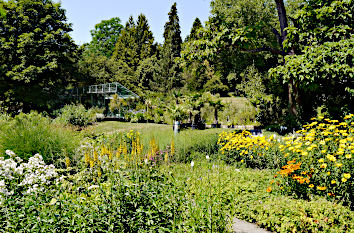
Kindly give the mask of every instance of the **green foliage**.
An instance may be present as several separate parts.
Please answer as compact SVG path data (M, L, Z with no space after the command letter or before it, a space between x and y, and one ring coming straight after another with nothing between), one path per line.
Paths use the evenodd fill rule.
M155 69L156 63L153 56L156 51L155 45L153 45L154 39L146 18L144 14L140 14L137 21L135 24L133 17L130 18L118 39L112 58L113 62L117 68L113 76L115 80L120 82L132 90L138 93L142 93L142 90L150 89L153 78L153 74L155 73Z
M267 193L266 190L273 177L273 172L270 170L239 169L233 166L227 166L217 162L207 162L204 157L203 161L196 160L193 168L188 164L177 164L173 166L162 166L161 170L165 174L172 174L177 185L185 190L187 199L185 209L181 214L189 215L185 224L186 228L188 232L208 231L212 227L213 231L217 229L221 232L226 229L231 230L231 225L234 217L255 223L261 227L276 232L350 232L353 226L353 212L349 208L336 203L330 202L322 198L316 197L308 201L293 198L289 196L280 195L280 193L276 192ZM230 220L226 221L225 217Z
M343 0L338 1L333 0L329 1L308 1L294 16L294 25L287 28L288 34L287 39L284 43L284 47L288 50L294 50L297 55L285 57L285 64L270 70L270 75L275 79L281 80L285 83L292 79L298 91L297 103L302 109L305 118L310 118L314 113L317 107L324 105L330 114L337 117L346 109L352 110L353 90L353 70L352 66L353 62L353 46L352 17L353 5L351 1Z
M90 123L94 122L96 119L96 115L97 113L101 113L104 111L99 109L93 108L86 110L86 108L81 104L73 104L69 105L66 105L61 109L57 111L57 115L56 122L68 125L71 125L83 127L88 125Z
M117 41L123 28L123 25L121 25L121 21L119 17L115 17L108 20L103 20L99 23L95 25L95 29L91 30L92 41L89 44L87 49L90 50L87 52L97 55L102 55L108 57L109 59L112 55Z
M138 170L121 172L117 174L106 174L108 182L90 186L86 179L79 173L74 177L69 177L69 181L63 182L61 187L57 187L57 189L47 190L37 196L26 196L6 201L0 211L2 213L1 220L1 229L5 229L8 232L14 232L23 231L27 232L35 230L42 231L55 231L86 232L90 231L97 232L110 232L114 231L123 232L147 232L152 230L158 232L171 232L180 217L178 208L183 202L183 198L176 186L155 170L142 169ZM19 219L17 215L23 216Z
M242 80L240 74L249 66L253 63L262 72L268 69L276 64L276 56L262 53L254 53L246 52L261 47L273 47L277 48L277 42L275 37L272 33L272 29L276 27L275 6L274 2L269 0L261 1L246 0L241 1L217 0L211 2L211 11L212 15L206 23L205 27L199 29L199 38L195 40L190 40L184 44L180 62L182 67L191 72L195 70L199 72L203 68L196 68L196 62L199 67L203 66L203 61L207 60L213 68L216 75L208 76L206 71L207 78L203 85L209 82L206 87L210 88L214 87L221 86L221 90L213 90L224 95L227 90L225 86L231 91L235 90L236 86ZM187 84L189 82L187 75Z
M170 117L171 115L172 120L177 121L182 121L187 118L187 113L185 109L184 110L183 106L179 105L172 105L168 110L170 113Z
M262 102L270 102L271 100L271 96L266 94L267 91L263 80L262 74L259 73L257 69L254 65L247 67L242 75L243 79L239 85L237 85L237 87L238 91L242 92L251 102L253 104L256 106L260 104Z
M180 27L179 22L179 16L178 18L176 3L174 3L171 8L169 14L169 20L165 23L164 30L164 43L161 49L160 56L160 65L157 74L157 82L161 88L163 92L177 88L182 86L181 71L175 59L180 57L182 42Z
M78 64L79 71L81 75L80 82L89 85L99 84L121 80L116 80L115 76L118 76L120 70L124 70L128 74L130 70L127 67L113 61L105 56L101 55L97 55L84 52ZM121 77L124 78L125 76ZM84 48L87 49L89 48Z
M351 101L352 102L354 90L354 69L352 65L354 60L353 56L354 50L354 39L349 39L336 42L326 42L321 45L308 46L303 51L303 55L289 56L285 58L286 64L270 70L271 77L283 79L283 82L288 82L291 78L301 91L301 95L304 100L311 99L311 101L302 103L303 107L312 113L318 106L325 105L329 112L336 113L341 112L341 108L346 107L352 109Z
M168 12L169 18L169 19L165 24L163 37L164 35L164 46L170 46L170 50L171 56L175 58L180 56L182 40L180 34L181 34L179 22L179 18L177 12L177 5L175 2L171 7L169 14Z
M68 33L72 31L71 25L66 22L65 10L61 8L60 3L55 3L49 0L13 0L9 1L1 1L1 10L6 13L6 17L0 20L0 77L1 83L0 88L2 104L9 108L8 111L15 111L19 109L23 109L28 112L31 109L48 109L58 102L58 94L61 88L73 79L74 69L74 64L76 60L76 52L77 48Z
M193 23L193 24L190 34L186 37L185 42L192 40L194 40L200 38L200 36L199 29L203 28L203 26L199 18L196 18Z
M79 137L69 130L52 124L50 119L44 117L37 113L33 112L29 114L24 114L22 113L13 118L12 118L5 122L1 122L0 127L0 149L4 155L5 150L12 150L20 157L25 160L37 153L41 154L45 162L48 164L64 165L59 161L67 156L75 160L75 152L79 144Z

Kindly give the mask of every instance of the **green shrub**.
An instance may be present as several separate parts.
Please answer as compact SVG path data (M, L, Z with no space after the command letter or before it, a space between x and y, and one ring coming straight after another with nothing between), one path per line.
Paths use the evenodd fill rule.
M67 105L65 106L57 112L57 117L56 122L64 124L69 124L82 127L86 126L90 123L96 121L96 114L104 112L102 110L102 109L97 108L93 108L86 110L86 108L81 104L76 105L74 104L70 104L72 105Z
M67 156L70 158L74 158L75 151L79 144L79 138L71 131L62 127L52 124L51 119L43 117L42 115L32 111L30 114L24 114L22 113L7 121L0 123L0 148L1 154L5 154L5 150L12 150L20 157L26 160L31 156L37 153L41 154L46 163L53 163L58 165L59 161Z

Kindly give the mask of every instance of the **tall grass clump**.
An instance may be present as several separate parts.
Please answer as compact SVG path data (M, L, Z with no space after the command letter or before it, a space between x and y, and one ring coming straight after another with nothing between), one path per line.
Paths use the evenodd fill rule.
M59 160L66 157L73 158L77 147L79 146L79 137L74 132L59 126L53 124L49 118L43 117L40 113L32 112L28 114L22 113L6 121L2 121L0 124L0 148L1 154L5 154L5 150L13 150L21 159L28 160L33 155L38 153L42 155L44 160L47 164L52 163L57 165L61 162Z
M201 130L203 131L195 130L189 130L183 131L179 134L175 136L176 154L174 157L174 161L179 162L188 162L199 157L204 159L205 155L210 155L218 153L218 146L217 144L218 140L218 136L222 129L210 129L206 130Z

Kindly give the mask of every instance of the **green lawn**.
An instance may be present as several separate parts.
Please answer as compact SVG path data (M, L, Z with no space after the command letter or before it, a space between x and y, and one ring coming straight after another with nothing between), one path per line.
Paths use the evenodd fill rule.
M172 133L172 127L173 126L164 124L144 123L133 123L127 122L111 121L108 121L104 122L100 122L88 127L86 130L92 131L97 134L105 133L124 132L130 130L138 130L142 132L144 132L149 131L147 132L156 131L171 131Z

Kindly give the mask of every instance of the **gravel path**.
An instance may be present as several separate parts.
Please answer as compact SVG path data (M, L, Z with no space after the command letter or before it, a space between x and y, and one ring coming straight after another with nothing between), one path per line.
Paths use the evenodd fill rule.
M266 230L259 227L255 224L250 223L239 219L235 218L233 222L232 229L234 233L271 233L271 232Z

